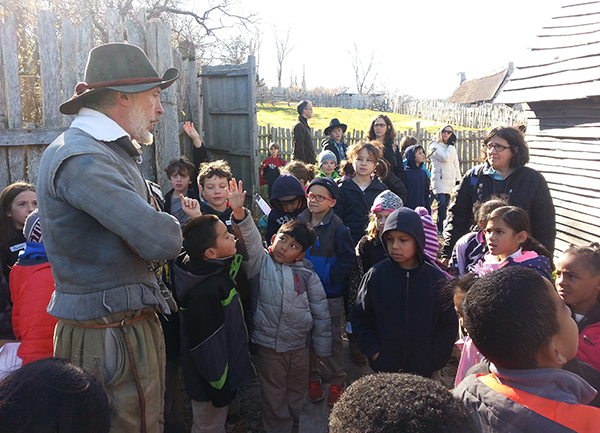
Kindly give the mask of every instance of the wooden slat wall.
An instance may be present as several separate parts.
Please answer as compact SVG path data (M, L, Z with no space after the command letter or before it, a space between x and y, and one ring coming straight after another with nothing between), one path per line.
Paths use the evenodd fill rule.
M598 81L600 77L600 2L595 1L563 6L555 15L547 26L541 29L526 60L516 66L514 74L510 78L498 99L501 103L517 103L553 100L575 100L598 94Z
M591 118L600 119L600 106L592 101L584 100L574 101L553 101L530 103L529 124L526 138L530 148L531 162L529 166L543 173L550 188L557 214L557 226L556 255L563 251L572 243L584 245L590 242L600 242L600 139L600 126L584 127ZM548 128L549 123L553 125L560 118L561 126Z
M62 116L58 110L59 104L72 96L76 83L82 81L88 54L94 45L94 26L92 17L87 17L75 27L67 19L62 19L60 39L57 32L56 17L49 11L39 11L37 26L37 43L39 48L40 74L43 107L41 127L28 125L24 130L21 93L21 79L19 75L18 36L13 16L8 14L0 25L0 190L18 179L36 183L39 164L44 148L70 124L74 116ZM122 22L116 12L108 10L106 18L109 41L127 41L144 49L160 74L174 65L180 69L182 79L161 93L161 100L165 113L161 122L157 125L154 145L144 147L142 170L147 179L159 181L163 189L170 187L163 171L170 159L179 157L181 153L191 153L191 141L183 131L182 124L188 119L201 126L200 115L201 111L198 87L198 69L195 61L182 62L180 54L172 48L170 28L167 23L146 23L144 10L140 10L135 21ZM185 94L185 98L178 97Z

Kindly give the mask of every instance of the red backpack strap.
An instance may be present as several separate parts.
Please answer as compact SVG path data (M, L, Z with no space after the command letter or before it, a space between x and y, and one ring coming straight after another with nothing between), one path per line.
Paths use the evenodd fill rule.
M490 374L477 376L480 381L490 388L511 400L544 417L554 421L568 428L580 433L589 433L598 432L600 424L600 409L582 404L569 404L548 399L516 389L500 383L491 372Z

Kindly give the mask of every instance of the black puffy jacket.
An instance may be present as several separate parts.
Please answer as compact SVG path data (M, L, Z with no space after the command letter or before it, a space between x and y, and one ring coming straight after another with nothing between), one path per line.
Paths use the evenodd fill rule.
M350 230L354 245L356 245L365 233L366 228L368 224L370 209L376 197L382 192L388 189L380 180L375 177L363 192L358 185L351 179L345 179L339 183L339 193L336 204L333 211L341 218L343 222Z
M444 239L443 255L450 257L453 247L459 238L470 231L471 226L476 223L474 216L474 208L477 203L483 203L495 195L505 195L510 205L517 206L527 211L530 217L532 236L541 243L552 253L554 249L556 233L556 219L555 210L547 183L542 174L531 168L523 166L518 167L504 180L500 181L485 173L489 167L487 163L473 168L465 174L460 184L456 200L448 209Z

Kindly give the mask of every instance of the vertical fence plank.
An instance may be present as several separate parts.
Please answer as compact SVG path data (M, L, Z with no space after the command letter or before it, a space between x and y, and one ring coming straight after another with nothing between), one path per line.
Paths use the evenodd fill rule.
M27 146L27 181L34 184L37 182L37 177L39 169L41 159L45 146Z
M8 150L9 179L9 184L19 180L26 180L26 161L25 146L11 146Z
M40 10L38 14L37 31L40 60L40 77L42 89L43 109L42 118L44 128L54 128L62 126L62 116L59 111L58 107L62 101L61 94L60 64L56 59L60 59L60 55L56 30L55 18L51 11L44 10Z
M146 51L145 25L145 21L139 21L139 19L145 19L145 15L139 15L138 21L126 20L125 23L125 27L127 38L127 43L140 47L144 51Z
M94 40L93 21L91 15L78 24L76 29L77 33L77 67L76 71L77 77L77 82L84 81L84 77L85 69L89 53L94 45Z
M155 128L155 146L157 183L166 191L169 184L164 170L171 159L179 158L179 148L178 125L176 91L171 87L161 92L160 98L164 111L161 121ZM173 54L171 42L171 30L169 24L165 22L149 22L147 27L148 31L147 40L147 54L160 76L173 65Z
M5 20L1 39L3 56L4 81L5 85L5 103L7 108L6 115L8 119L8 128L23 128L22 107L22 102L20 90L19 63L18 56L17 35L17 31L13 13L9 13Z
M189 107L189 116L195 124L196 128L199 132L203 131L203 116L199 82L198 75L198 65L195 58L190 58L188 61L188 67L186 71L187 77L187 91Z
M112 9L107 9L106 14L106 28L107 32L108 42L124 42L124 28L123 21L121 17L116 10Z
M0 147L0 188L3 189L10 184L10 172L8 154L8 149L4 147Z
M73 26L67 18L63 17L61 21L61 54L62 76L62 100L63 102L67 100L73 95L75 87L78 81L77 76L77 35ZM64 123L70 123L70 118L69 120Z
M0 130L5 129L7 126L6 112L4 90L4 84L3 86L4 81L3 76L4 78L3 58L2 51L2 45L0 42ZM3 36L3 31L4 25L0 22L0 36ZM1 154L0 158L2 158Z

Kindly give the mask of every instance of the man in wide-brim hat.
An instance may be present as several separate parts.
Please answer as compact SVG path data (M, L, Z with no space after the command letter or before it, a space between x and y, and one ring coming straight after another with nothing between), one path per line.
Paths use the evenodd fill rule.
M62 114L77 114L69 129L44 151L38 176L38 200L40 217L43 222L45 244L55 279L55 291L47 311L59 319L55 331L55 356L68 359L99 376L114 399L111 432L161 432L163 427L163 406L165 361L164 344L157 312L170 313L169 306L161 292L151 261L171 259L177 257L181 247L181 232L177 220L169 214L157 212L151 205L147 186L138 166L141 149L138 143L151 143L151 131L163 112L159 97L162 90L171 85L180 73L171 68L160 78L142 49L122 42L97 46L90 52L85 73L85 82L77 85L75 95L59 107Z

